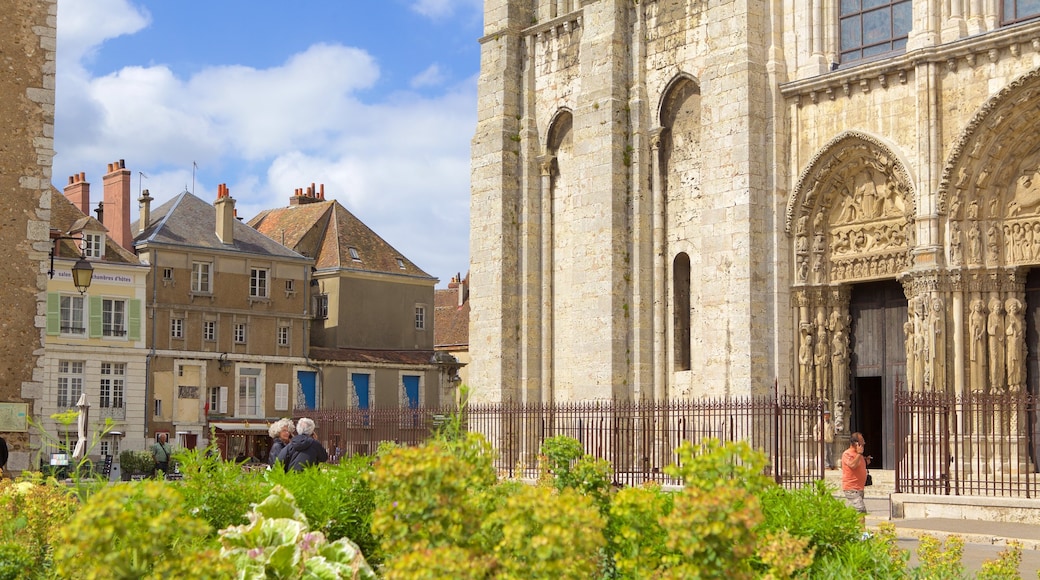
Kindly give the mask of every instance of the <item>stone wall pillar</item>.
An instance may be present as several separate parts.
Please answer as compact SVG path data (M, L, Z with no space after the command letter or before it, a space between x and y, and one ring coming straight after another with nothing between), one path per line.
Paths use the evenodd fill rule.
M549 156L539 159L540 175L540 193L542 213L541 218L541 270L540 274L541 284L541 343L542 347L541 358L541 399L543 403L553 402L553 275L552 271L553 259L553 184L552 175L555 158Z

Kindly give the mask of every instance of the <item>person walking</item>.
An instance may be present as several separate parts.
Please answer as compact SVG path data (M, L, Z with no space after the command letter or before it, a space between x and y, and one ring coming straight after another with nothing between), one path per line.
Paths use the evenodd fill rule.
M864 491L867 478L867 466L873 457L864 455L865 441L861 433L856 432L851 435L849 448L844 451L841 458L842 474L842 489L847 500L859 513L867 513L864 501Z
M327 461L328 457L327 451L314 435L315 424L312 419L304 417L299 420L296 427L298 432L281 451L278 458L283 464L285 471L302 471L306 466Z
M169 464L171 453L168 443L168 434L164 433L160 433L156 442L152 445L150 450L154 460L157 471L161 471L164 475L169 473Z
M274 441L270 450L268 459L268 463L272 465L276 462L282 449L288 444L296 433L296 428L291 419L283 418L274 422L269 429L269 434Z

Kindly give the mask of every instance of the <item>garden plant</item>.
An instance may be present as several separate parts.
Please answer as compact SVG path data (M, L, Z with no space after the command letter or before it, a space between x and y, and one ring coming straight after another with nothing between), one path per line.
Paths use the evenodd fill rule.
M561 436L547 439L540 451L540 477L526 482L497 474L491 444L449 417L433 440L418 446L382 445L374 457L357 457L288 474L280 470L250 471L216 456L212 449L178 452L182 481L136 481L84 486L34 472L0 483L0 580L60 578L456 578L489 579L812 578L861 579L968 578L960 561L962 542L922 539L916 567L908 565L909 554L897 547L891 525L866 535L862 518L822 482L788 491L762 475L765 457L744 443L684 444L668 473L684 485L670 490L657 485L618 489L609 482L610 466L585 454L578 441ZM1013 546L977 573L979 579L1017 578L1021 549Z

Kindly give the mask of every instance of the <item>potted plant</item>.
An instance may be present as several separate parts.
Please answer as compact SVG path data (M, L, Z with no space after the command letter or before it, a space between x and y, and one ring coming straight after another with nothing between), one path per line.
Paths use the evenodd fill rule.
M130 481L135 476L151 477L155 469L155 465L154 460L150 453L143 451L132 451L128 450L120 453L120 463L121 479L124 481Z

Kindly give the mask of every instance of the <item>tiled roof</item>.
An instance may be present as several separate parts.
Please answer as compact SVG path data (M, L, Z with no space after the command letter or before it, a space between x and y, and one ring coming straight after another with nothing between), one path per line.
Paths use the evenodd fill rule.
M150 225L143 233L135 235L135 245L156 244L234 251L253 254L289 258L303 259L304 257L258 232L250 226L235 220L233 226L233 244L228 245L221 242L216 233L216 207L186 191L151 211ZM136 222L131 225L131 231L137 232L140 228Z
M290 206L263 211L247 223L273 240L281 242L300 253L316 259L316 267L319 271L327 269L345 269L429 278L433 278L409 260L378 235L337 201L331 200ZM355 248L360 259L355 261L350 254L350 248ZM403 263L403 268L398 262L399 258Z
M371 363L421 365L429 364L433 354L433 350L384 350L337 348L311 347L310 352L310 358L316 361L330 361Z
M86 231L109 232L107 228L95 218L85 214L58 190L51 188L51 228L58 230L64 235L74 232ZM122 247L106 235L103 261L112 263L139 264L139 259L134 253ZM78 240L62 240L57 243L56 256L77 257L81 254Z
M434 342L436 348L468 346L468 339L470 304L468 298L464 300L463 305L458 305L460 287L456 286L445 289L435 290L435 299Z

